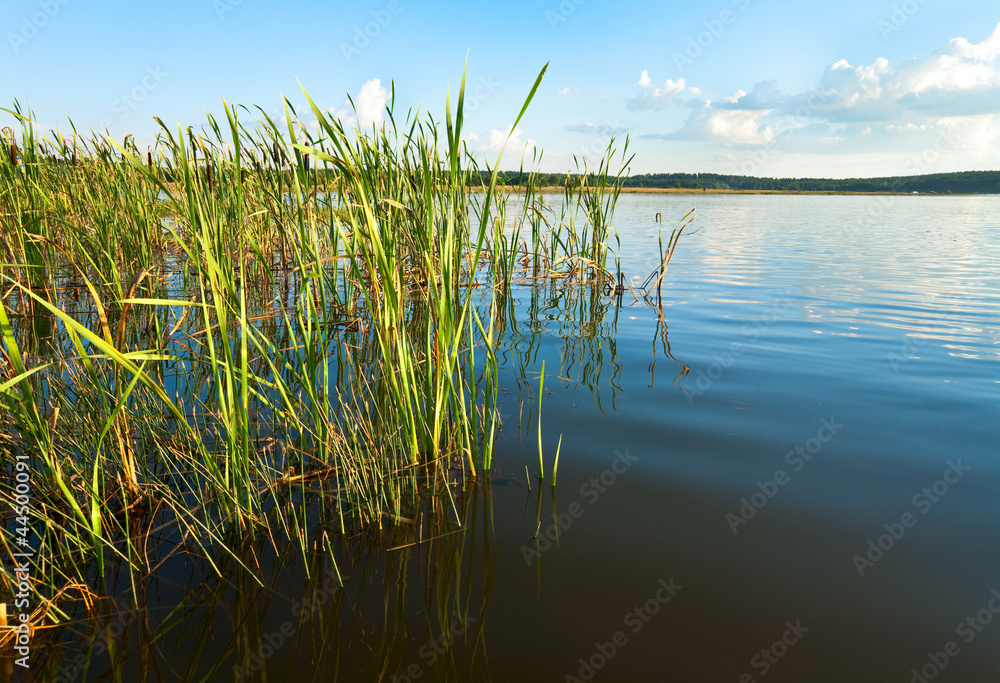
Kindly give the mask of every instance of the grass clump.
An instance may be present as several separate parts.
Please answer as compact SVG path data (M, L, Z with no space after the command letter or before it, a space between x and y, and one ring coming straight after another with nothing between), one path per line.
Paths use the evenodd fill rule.
M20 131L6 130L0 178L0 498L17 504L16 472L30 471L29 519L33 604L45 606L44 623L67 622L64 597L107 593L108 570L125 568L133 589L172 552L219 553L241 565L234 538L289 538L305 553L324 549L336 564L332 536L413 518L431 490L437 505L454 505L454 495L490 466L499 423L497 342L504 330L509 288L519 282L548 278L606 293L620 286L621 274L607 269L610 216L622 184L606 160L566 192L559 215L548 209L529 170L515 195L498 180L498 162L482 165L463 144L464 75L455 108L447 100L444 127L423 113L398 121L390 104L383 124L362 132L333 118L306 95L316 127L306 127L286 99L283 126L262 111L226 105L224 122L210 117L202 130L162 127L155 146L141 152L132 139L38 134L31 114L14 105ZM9 526L2 539L7 568L19 542ZM517 117L520 121L545 73L542 69ZM7 592L13 594L14 576L5 574Z

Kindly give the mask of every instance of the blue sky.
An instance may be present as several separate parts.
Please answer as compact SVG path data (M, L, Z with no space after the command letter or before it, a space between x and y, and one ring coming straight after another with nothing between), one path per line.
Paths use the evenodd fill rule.
M516 166L524 149L544 148L542 169L566 171L574 155L594 157L614 134L631 133L632 172L712 172L778 176L848 177L1000 168L1000 8L995 1L881 0L811 3L782 0L719 0L711 2L599 2L595 0L418 3L411 0L265 3L261 0L197 0L153 1L9 0L0 23L0 106L9 107L15 98L33 110L42 127L68 129L67 115L79 129L106 129L119 140L129 131L143 144L155 134L154 114L173 126L203 124L206 111L219 115L222 101L259 106L280 117L282 93L300 107L299 81L322 106L347 118L346 95L354 97L362 124L377 121L394 82L399 113L421 106L442 120L445 89L457 89L466 55L469 59L466 140L474 150L493 157L542 65L550 63L548 73L507 154L505 166ZM298 109L306 125L312 116Z

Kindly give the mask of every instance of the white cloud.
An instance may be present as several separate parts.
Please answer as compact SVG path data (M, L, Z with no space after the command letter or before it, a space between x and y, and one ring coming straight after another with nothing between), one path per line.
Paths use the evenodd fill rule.
M821 80L819 90L822 94L825 110L832 112L839 110L862 112L859 114L849 114L844 118L851 119L861 116L884 118L887 101L882 98L896 87L895 73L885 58L879 58L870 66L853 67L845 60L840 60L827 69Z
M387 91L381 84L380 79L376 78L368 81L363 84L359 93L355 99L358 119L362 127L366 128L382 123L383 115L388 97Z
M642 136L650 138L714 142L729 147L767 147L770 161L784 155L801 159L813 155L865 158L885 165L907 163L917 154L936 158L936 164L949 170L995 164L1000 155L1000 24L979 44L957 37L927 56L894 64L881 57L866 65L853 66L846 58L835 62L819 77L816 89L794 95L782 94L774 81L759 83L748 94L744 89L714 102L706 100L675 101L686 85L669 81L663 88L655 88L646 72L642 72L640 96L628 101L629 108L661 109L671 105L695 108L682 127L671 132ZM930 172L925 163L916 171Z
M744 90L740 89L736 94L729 98L725 98L723 101L727 103L731 103L734 104L738 103L740 99L746 96L748 94Z
M386 104L388 100L388 93L381 83L380 79L376 78L365 82L353 99L354 103L353 111L349 101L345 100L341 109L334 108L329 110L334 117L340 119L346 127L358 127L362 130L367 130L382 123Z
M736 110L717 112L711 115L706 122L706 126L711 136L727 145L758 145L766 143L773 139L773 130L769 127L762 127L759 120L770 111Z
M568 87L561 88L558 90L558 94L561 95L568 95L571 91L570 87L566 86Z
M481 135L477 134L470 134L464 137L471 149L476 152L490 154L498 154L506 142L506 153L533 152L537 146L535 139L522 139L522 129L518 127L511 131L512 126L502 130L495 128L485 132Z
M638 83L642 90L639 96L628 101L627 105L629 109L661 109L669 105L675 97L685 91L686 87L685 78L680 78L675 82L669 79L660 87L656 87L650 78L647 70L643 70Z
M1000 111L1000 24L982 43L973 44L963 38L954 39L944 48L923 59L911 59L895 67L882 57L869 66L852 67L846 60L840 60L830 67L821 79L820 90L828 101L823 110L832 119L849 120L886 121L910 118L916 113L931 116L976 115Z
M710 140L728 147L751 147L765 145L773 140L774 132L772 128L761 124L761 119L768 114L771 110L714 110L709 106L693 112L681 129L667 134L641 136L647 138L674 140Z

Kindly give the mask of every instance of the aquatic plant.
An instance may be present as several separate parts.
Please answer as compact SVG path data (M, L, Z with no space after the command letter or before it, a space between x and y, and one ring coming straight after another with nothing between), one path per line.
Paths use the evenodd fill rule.
M38 134L33 115L16 104L9 112L21 130L4 130L8 154L0 154L0 494L22 518L0 536L6 561L29 548L36 628L68 621L67 602L107 594L117 583L107 576L124 568L133 591L156 568L150 538L246 568L235 538L291 539L304 557L320 548L337 566L332 533L393 525L414 516L427 494L454 508L455 494L491 467L494 440L499 429L497 343L507 331L510 288L520 282L554 281L587 293L591 307L620 288L621 272L608 272L611 215L622 183L610 169L616 150L565 192L558 214L549 207L530 168L515 189L499 181L500 156L490 164L473 157L463 141L465 75L454 107L446 97L444 126L419 111L398 121L391 101L381 125L363 131L333 117L304 93L316 128L304 125L291 102L285 99L282 126L264 111L224 104L225 121L210 116L200 129L160 127L157 143L143 153L129 136L122 143L100 134ZM520 121L545 75L542 68L514 122ZM3 569L6 597L14 593L15 577ZM16 487L18 472L28 473L23 495ZM627 167L627 140L619 160Z

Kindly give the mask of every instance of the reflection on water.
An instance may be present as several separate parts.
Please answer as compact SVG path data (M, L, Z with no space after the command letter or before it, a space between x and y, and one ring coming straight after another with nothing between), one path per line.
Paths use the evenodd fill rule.
M429 497L414 516L380 532L342 538L333 528L313 530L317 548L304 556L295 544L274 544L267 538L239 543L236 532L225 540L237 553L199 554L186 539L171 539L157 548L172 547L185 553L167 552L153 560L155 576L119 575L113 579L119 592L129 597L100 605L101 618L69 626L62 649L50 651L45 680L197 681L202 680L290 680L303 675L309 680L488 680L490 662L486 626L496 575L497 549L492 536L493 518L490 481L461 493L446 508L438 505L445 497Z
M657 360L663 359L671 363L672 375L668 380L678 388L690 369L673 355L668 337L668 326L662 307L649 297L630 296L636 309L623 308L624 295L610 295L597 286L584 288L565 285L558 279L541 284L517 289L501 301L505 312L498 333L499 346L498 355L508 375L517 388L515 405L520 405L530 398L539 373L538 352L547 339L556 338L560 346L558 364L548 365L548 372L562 391L587 390L602 414L617 412L617 397L622 390L623 366L618 357L618 317L625 311L633 320L637 314L654 321L654 326L649 332L651 348L648 361L649 387L655 386ZM530 427L530 418L521 422L521 427Z
M323 540L305 557L294 543L276 557L270 541L247 544L237 558L200 553L188 538L162 539L154 576L135 576L121 569L107 592L123 597L101 625L74 624L51 659L65 667L82 653L93 665L63 680L528 680L844 681L995 680L1000 666L1000 622L989 609L992 591L1000 589L1000 399L1000 199L893 197L891 211L871 220L875 197L697 196L700 230L683 238L664 280L662 306L548 280L511 289L497 314L504 426L492 479L460 492L437 474L441 495L416 502L381 532L347 537L320 527L310 537ZM668 224L690 211L692 196L627 195L615 214L623 269L634 286L659 265L657 211ZM542 434L547 476L561 437L558 485L536 482L538 377L545 361ZM139 611L122 623L135 585ZM195 563L172 546L204 556Z

